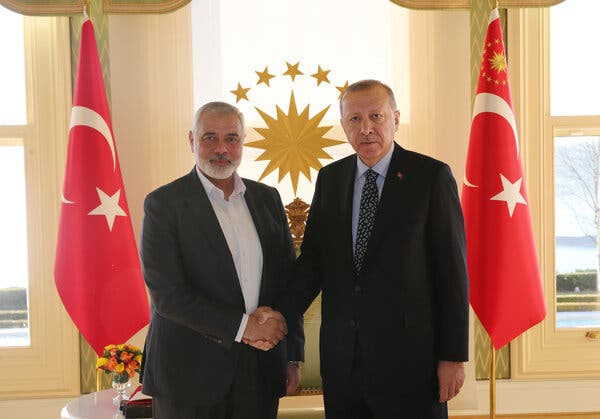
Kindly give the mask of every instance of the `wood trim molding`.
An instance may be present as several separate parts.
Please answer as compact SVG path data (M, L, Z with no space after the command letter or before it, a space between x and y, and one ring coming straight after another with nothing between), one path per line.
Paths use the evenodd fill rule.
M86 0L0 0L0 4L13 11L25 15L39 16L64 15L72 15L81 14ZM126 14L158 14L172 12L188 4L191 0L102 0L102 7L103 13Z
M412 9L470 9L472 0L389 0L400 6ZM539 7L549 7L557 4L565 0L498 0L499 7L506 8ZM495 0L490 0L488 1L492 2Z
M63 0L56 4L51 0L0 0L0 4L11 10L24 15L74 15L82 12L85 0ZM144 14L168 13L178 9L189 3L191 0L130 0L126 1L112 0L102 0L104 13L123 14L139 13ZM472 0L389 0L400 6L411 9L470 9ZM565 0L499 0L500 7L505 8L528 7L548 7L559 3Z
M85 2L84 0L64 0L60 3L53 4L49 1L45 3L39 1L17 0L0 0L0 4L8 9L20 14L26 15L37 16L66 15L74 15L82 12Z
M127 1L103 0L103 10L105 13L116 14L129 14L133 13L140 14L145 14L149 13L154 14L166 13L174 11L188 4L192 0L165 0L163 1L157 0L153 2L129 0Z
M469 9L471 5L471 0L389 0L400 6L411 9Z

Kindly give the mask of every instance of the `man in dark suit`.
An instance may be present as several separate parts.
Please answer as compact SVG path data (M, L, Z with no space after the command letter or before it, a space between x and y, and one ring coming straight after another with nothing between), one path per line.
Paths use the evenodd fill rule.
M340 103L342 127L356 154L330 164L319 172L292 290L277 306L289 321L303 313L317 295L322 290L322 320L320 338L320 356L326 414L327 418L447 418L446 401L458 394L464 380L463 362L468 358L468 287L463 219L455 182L447 165L429 157L405 150L393 141L400 122L392 89L377 80L364 80L349 86L342 95Z
M151 321L145 347L143 392L153 396L154 419L263 419L276 417L279 397L295 391L300 379L298 362L302 360L304 339L301 319L289 324L289 332L282 316L268 308L286 288L295 256L286 216L278 192L273 188L239 177L235 171L240 164L245 133L243 117L236 107L221 102L212 102L199 109L188 139L197 164L190 173L150 193L145 200L141 248L144 276L151 298ZM262 351L243 342L257 342ZM258 315L270 318L258 324Z

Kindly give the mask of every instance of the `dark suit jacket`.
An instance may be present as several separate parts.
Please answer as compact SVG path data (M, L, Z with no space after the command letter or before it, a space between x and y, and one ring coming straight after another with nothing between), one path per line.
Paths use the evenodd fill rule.
M245 308L243 296L231 254L210 202L194 168L189 174L157 189L147 196L144 205L145 214L141 239L141 250L144 278L151 295L151 321L145 345L143 384L143 393L168 399L183 405L210 405L222 400L230 388L242 343L234 342ZM263 268L258 305L272 305L286 287L295 256L286 216L278 193L274 188L243 178L246 188L245 199L253 219L261 244L263 255ZM271 392L280 396L285 394L285 385L287 360L303 360L304 337L301 320L288 325L289 335L269 352L259 352L259 364Z
M437 398L437 360L466 361L468 356L468 290L463 219L455 182L448 165L426 156L405 150L396 144L384 184L376 218L362 270L359 276L354 270L352 242L352 203L357 157L353 155L326 166L319 173L302 246L292 290L278 306L289 319L297 318L322 289L322 320L320 336L321 373L326 393L344 389L351 372L355 344L359 344L363 359L363 366L368 378L367 389L410 397L416 395Z

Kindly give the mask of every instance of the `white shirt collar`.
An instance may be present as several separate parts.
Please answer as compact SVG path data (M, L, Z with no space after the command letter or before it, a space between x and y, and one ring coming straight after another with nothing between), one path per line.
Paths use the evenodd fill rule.
M213 184L196 165L195 168L198 176L207 194L207 195L216 194L224 199L224 195L223 191ZM232 192L231 197L240 196L244 194L246 190L246 186L238 174L235 171L233 175L234 183L234 188Z

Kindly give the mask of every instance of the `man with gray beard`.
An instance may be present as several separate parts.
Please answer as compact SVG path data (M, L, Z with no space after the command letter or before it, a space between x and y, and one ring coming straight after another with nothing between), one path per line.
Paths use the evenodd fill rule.
M153 396L153 418L158 419L197 419L276 418L278 397L295 392L300 379L299 363L303 358L304 337L301 320L287 326L281 314L267 307L277 300L286 288L295 255L284 209L276 189L238 176L236 170L241 161L245 133L243 116L236 107L222 102L210 102L196 112L193 130L189 132L189 142L196 164L190 173L150 193L143 204L145 213L141 241L141 254L145 281L151 295L151 321L145 345L143 392Z

